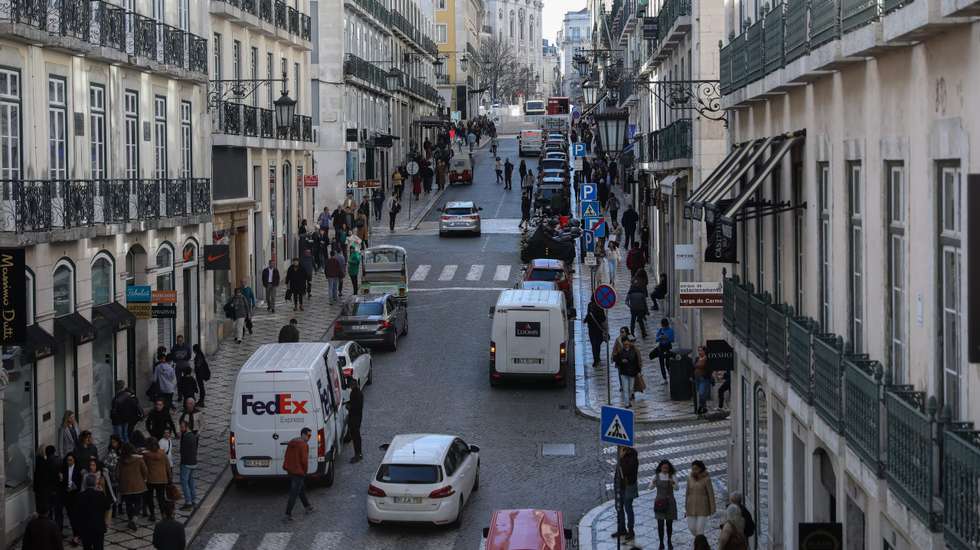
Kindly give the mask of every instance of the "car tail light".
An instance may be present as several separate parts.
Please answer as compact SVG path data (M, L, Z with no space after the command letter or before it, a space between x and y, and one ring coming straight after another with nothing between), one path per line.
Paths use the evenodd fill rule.
M489 351L490 349L490 358L491 362L495 362L496 354L496 345L494 341L491 341Z
M234 432L229 432L229 455L231 460L237 460L236 443L236 437Z
M384 320L383 321L379 321L379 328L382 329L387 329L392 327L392 326L391 322Z
M473 221L477 220L479 217L480 216L476 214L473 214L466 216L467 219Z
M324 429L320 428L317 433L317 457L326 457L326 441Z
M560 348L559 352L560 356L560 361L562 362L566 362L567 360L567 350L566 343L564 342L560 344Z
M343 326L341 322L339 321L335 321L334 328L335 332L337 331L341 331L343 330Z
M369 496L379 497L383 497L387 496L385 492L381 489L373 484L369 484L368 492Z
M440 219L442 221L449 221L451 218L451 216L446 215L442 215Z
M351 367L346 367L344 368L343 369L343 375L348 377L352 376L353 370Z
M453 495L455 492L452 486L447 486L433 491L429 494L429 498L437 499L438 498L445 498Z

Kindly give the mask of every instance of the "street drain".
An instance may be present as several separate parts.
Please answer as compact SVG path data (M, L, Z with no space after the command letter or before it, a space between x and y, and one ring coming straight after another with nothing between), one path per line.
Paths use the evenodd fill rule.
M568 443L554 443L550 444L542 444L542 456L575 456L575 445Z

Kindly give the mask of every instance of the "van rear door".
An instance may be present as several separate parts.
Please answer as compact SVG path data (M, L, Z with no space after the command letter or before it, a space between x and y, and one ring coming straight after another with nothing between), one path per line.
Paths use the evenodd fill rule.
M497 367L500 372L515 373L544 373L557 372L549 359L550 325L549 321L550 313L547 309L515 308L507 311L507 322L505 326L507 347L506 363Z
M232 424L235 437L236 465L239 474L246 476L258 476L281 475L281 453L279 449L277 430L277 417L270 410L275 410L276 393L274 382L265 381L250 381L239 385Z

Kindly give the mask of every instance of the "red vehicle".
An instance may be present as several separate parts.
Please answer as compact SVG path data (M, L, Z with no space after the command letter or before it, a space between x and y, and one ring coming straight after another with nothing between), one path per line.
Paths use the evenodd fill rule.
M573 302L571 283L571 276L562 260L538 258L531 261L524 275L523 281L547 281L555 283L559 291L563 292L565 297L567 306L571 306Z
M563 517L561 511L532 509L496 510L491 517L490 527L484 528L485 550L567 550L571 537L571 529L564 528Z
M553 97L549 97L547 105L547 114L554 115L569 114L570 110L569 98L564 96L555 96Z

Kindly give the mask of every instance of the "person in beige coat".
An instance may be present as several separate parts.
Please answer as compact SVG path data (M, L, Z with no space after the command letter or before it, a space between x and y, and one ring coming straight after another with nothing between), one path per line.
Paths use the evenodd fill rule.
M121 456L118 463L119 492L125 503L129 529L136 530L137 526L134 520L136 514L142 507L143 496L147 489L146 482L148 475L146 464L131 443L126 443L122 445Z
M693 536L704 534L709 519L716 511L715 497L710 477L703 462L695 459L692 464L692 472L687 484L685 505L688 527Z
M147 451L142 454L148 471L147 482L148 490L145 496L146 500L145 505L149 510L150 521L155 523L156 519L153 496L162 512L166 503L165 493L166 487L171 479L171 466L165 453L160 447L158 440L151 438L147 440Z

